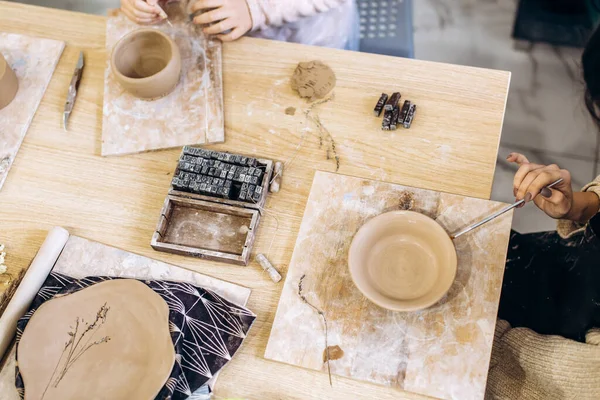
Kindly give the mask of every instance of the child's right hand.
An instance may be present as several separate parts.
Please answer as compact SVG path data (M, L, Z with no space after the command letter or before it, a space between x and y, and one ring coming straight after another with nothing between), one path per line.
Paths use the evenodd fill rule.
M121 10L127 17L138 24L147 25L153 24L161 21L158 8L155 6L158 4L158 0L121 0Z

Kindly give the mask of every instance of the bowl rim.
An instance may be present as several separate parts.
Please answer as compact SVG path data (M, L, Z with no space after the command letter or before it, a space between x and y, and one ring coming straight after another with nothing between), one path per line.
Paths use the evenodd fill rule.
M361 293L367 299L378 306L388 310L402 312L412 312L426 309L438 303L448 292L455 282L458 268L458 259L455 245L446 230L436 221L432 218L428 216L418 212L407 210L395 210L382 213L370 219L361 226L354 235L348 251L348 269L352 280L355 286ZM425 221L431 222L433 226L442 231L453 249L451 262L449 264L452 269L452 274L453 278L449 281L448 287L443 290L440 295L427 302L418 304L410 307L403 307L398 305L401 301L394 301L394 305L384 304L378 300L373 298L365 293L363 285L357 282L351 267L353 263L353 249L356 242L356 238L361 230L376 223L380 220L391 217L402 215L412 215Z
M119 79L130 82L141 83L152 80L156 80L156 77L164 73L168 66L172 64L175 56L179 51L173 39L169 36L158 29L152 28L141 28L130 32L125 35L117 41L112 50L110 59L111 69L114 74L118 75ZM122 47L125 40L142 33L154 33L165 38L171 50L171 58L164 68L152 75L142 78L131 78L126 76L120 72L115 63L115 55L118 49Z

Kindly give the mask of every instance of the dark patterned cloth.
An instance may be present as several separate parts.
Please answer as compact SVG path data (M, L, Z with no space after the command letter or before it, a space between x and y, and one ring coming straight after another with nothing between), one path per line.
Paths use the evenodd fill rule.
M224 299L212 291L185 283L162 281L141 281L164 299L169 308L170 330L176 356L171 375L155 399L160 400L186 400L198 389L207 383L232 357L240 347L256 317L253 313ZM58 273L51 273L44 283L31 305L29 310L19 321L17 327L17 348L23 332L33 314L43 303L56 297L74 293L100 282L122 278L100 277L89 277L78 280ZM16 376L16 386L21 398L24 398L24 384L18 368L17 359Z
M600 237L596 233L600 233L600 216L596 216L590 222L584 232L568 239L563 239L555 232L524 234L513 232L510 239L499 310L499 318L506 320L514 327L526 327L545 335L558 335L585 343L585 335L591 328L600 327Z

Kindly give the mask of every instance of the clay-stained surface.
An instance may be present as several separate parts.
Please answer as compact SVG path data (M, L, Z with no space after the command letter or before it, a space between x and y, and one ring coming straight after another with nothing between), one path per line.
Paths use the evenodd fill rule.
M125 251L83 238L71 235L66 244L54 267L53 271L81 279L87 276L111 276L124 278L158 280L180 281L210 289L226 299L242 306L246 305L251 293L251 289L155 260ZM19 400L20 398L15 388L15 359L16 351L13 345L6 358L6 362L0 366L0 390L2 400ZM209 383L213 388L219 374L212 378Z
M66 43L59 41L32 37L18 34L0 33L0 51L17 76L19 83L19 88L16 96L10 104L0 111L0 189L1 189L23 140L46 90Z
M110 67L110 55L115 44L126 34L142 27L132 22L117 10L111 12L107 21L106 35L107 63L105 78L102 137L102 156L134 153L193 144L219 143L224 141L223 89L222 84L222 51L221 42L213 39L209 40L194 24L188 23L188 18L179 1L167 6L173 28L165 23L150 27L160 30L172 38L178 46L181 54L182 70L179 83L173 91L165 97L151 101L141 100L126 92L115 79Z
M367 220L382 213L408 207L436 219L448 232L453 232L502 207L500 203L317 171L312 187L265 354L265 358L326 372L327 367L323 360L325 346L323 325L320 317L297 296L299 279L306 274L302 287L307 300L325 312L328 323L328 345L340 347L343 356L330 362L332 373L444 399L483 399L491 350L512 217L509 213L456 240L458 263L457 277L449 292L439 303L428 309L410 313L388 311L375 305L365 298L352 283L347 266L347 255L353 236Z
M188 206L181 206L175 205L170 216L170 220L163 242L174 244L241 255L243 252L252 218L247 216L241 216L216 212Z

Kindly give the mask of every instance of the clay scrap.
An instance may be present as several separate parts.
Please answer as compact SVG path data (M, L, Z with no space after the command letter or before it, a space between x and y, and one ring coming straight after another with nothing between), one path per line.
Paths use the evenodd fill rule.
M326 97L334 88L336 84L336 76L332 69L321 61L316 60L308 62L300 62L294 72L291 83L293 90L297 91L300 97L307 98L312 101Z
M18 81L17 77L15 73L8 64L3 56L0 52L0 110L4 108L10 104L15 97L18 90Z

